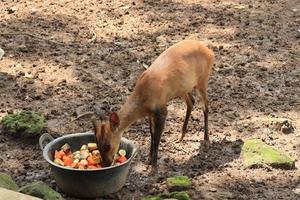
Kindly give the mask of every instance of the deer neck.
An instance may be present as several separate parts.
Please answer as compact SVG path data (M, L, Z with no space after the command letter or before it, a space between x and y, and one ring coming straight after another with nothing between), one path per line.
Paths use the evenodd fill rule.
M142 110L140 104L138 100L138 98L136 98L134 94L131 94L125 103L118 112L118 113L120 120L120 124L118 132L122 135L123 132L133 123L143 116Z

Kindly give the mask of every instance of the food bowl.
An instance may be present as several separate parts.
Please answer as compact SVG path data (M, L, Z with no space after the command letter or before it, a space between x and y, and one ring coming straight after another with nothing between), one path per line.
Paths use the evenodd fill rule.
M39 140L40 146L43 152L43 156L48 163L50 164L51 172L55 180L58 187L64 192L72 196L86 198L98 197L116 192L124 186L129 170L132 159L136 156L138 147L129 140L123 137L120 144L120 148L126 150L128 156L128 160L121 164L99 169L77 169L61 166L53 162L54 152L67 142L70 145L72 150L80 149L81 145L92 142L95 142L95 137L93 132L89 131L84 133L69 134L55 139L47 133L42 135ZM48 139L50 141L45 147L44 144Z

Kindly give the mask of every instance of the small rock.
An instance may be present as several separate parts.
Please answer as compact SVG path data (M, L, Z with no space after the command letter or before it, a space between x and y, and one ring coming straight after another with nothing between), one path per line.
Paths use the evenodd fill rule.
M4 55L5 53L3 49L0 48L0 60Z
M17 11L18 9L16 7L12 7L7 9L8 14L11 14Z
M210 188L209 191L212 192L217 192L217 188Z
M34 8L30 9L31 13L31 14L35 14L37 11L37 9Z
M33 76L30 72L26 72L24 75L24 77L28 79L32 79L33 77Z
M146 165L145 165L141 162L137 164L138 165L133 166L133 170L139 173L141 173L147 171L147 169Z
M298 185L293 191L294 193L300 196L300 185Z
M7 189L16 191L18 190L18 186L17 185L13 180L8 174L2 173L0 171L0 187L6 188Z
M291 120L286 118L275 118L271 117L273 118L269 118L266 125L270 128L274 130L275 131L280 131L285 134L293 133L294 132L294 128L293 124Z
M44 183L44 182L39 181L25 186L19 189L18 191L22 193L30 195L47 200L63 200L63 197L57 192Z
M293 125L292 127L289 123L288 125L284 124L283 124L281 128L281 132L285 134L288 134L293 132L294 130Z

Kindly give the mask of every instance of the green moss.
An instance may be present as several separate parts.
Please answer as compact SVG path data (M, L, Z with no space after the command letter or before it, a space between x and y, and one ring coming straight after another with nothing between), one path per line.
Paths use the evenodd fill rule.
M41 134L41 132L45 125L45 120L43 114L35 112L29 111L23 111L13 114L9 114L4 117L1 121L3 125L9 132L14 133L25 133L33 135L37 135Z
M40 181L30 184L25 186L19 189L19 192L33 196L44 199L45 200L63 200L62 196L57 192L44 183Z
M164 200L159 196L149 196L148 197L144 197L140 200Z
M0 173L0 187L2 187L7 189L16 191L18 190L18 186L17 185L10 176L4 173Z
M178 200L190 200L190 198L187 192L172 192L171 194L170 192L170 197L168 198L174 198Z
M173 192L166 194L162 194L154 196L143 197L141 200L160 200L169 199L186 200L191 200L187 192Z
M243 146L242 151L244 162L247 167L255 167L265 165L269 165L275 168L291 169L294 168L295 162L294 160L284 153L276 149L271 146L266 144L262 141L258 139L252 139L245 141L245 142Z
M173 177L167 178L167 183L169 187L173 187L188 188L191 186L191 182L189 178L186 176L177 176Z

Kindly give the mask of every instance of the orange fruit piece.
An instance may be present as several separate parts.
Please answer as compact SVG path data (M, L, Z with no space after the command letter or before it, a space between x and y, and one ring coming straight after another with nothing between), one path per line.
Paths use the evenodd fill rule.
M120 156L117 160L118 162L122 163L126 161L128 159L124 156Z
M96 163L90 155L87 159L88 165L89 166L94 166Z
M64 156L63 159L65 167L66 166L72 166L73 160L72 158L68 156Z
M62 158L64 157L62 156L66 156L65 152L62 150L61 150L58 152L61 159Z
M71 165L72 168L78 168L78 163L74 163L74 161Z
M57 159L61 159L59 152L60 151L55 150L54 158Z

